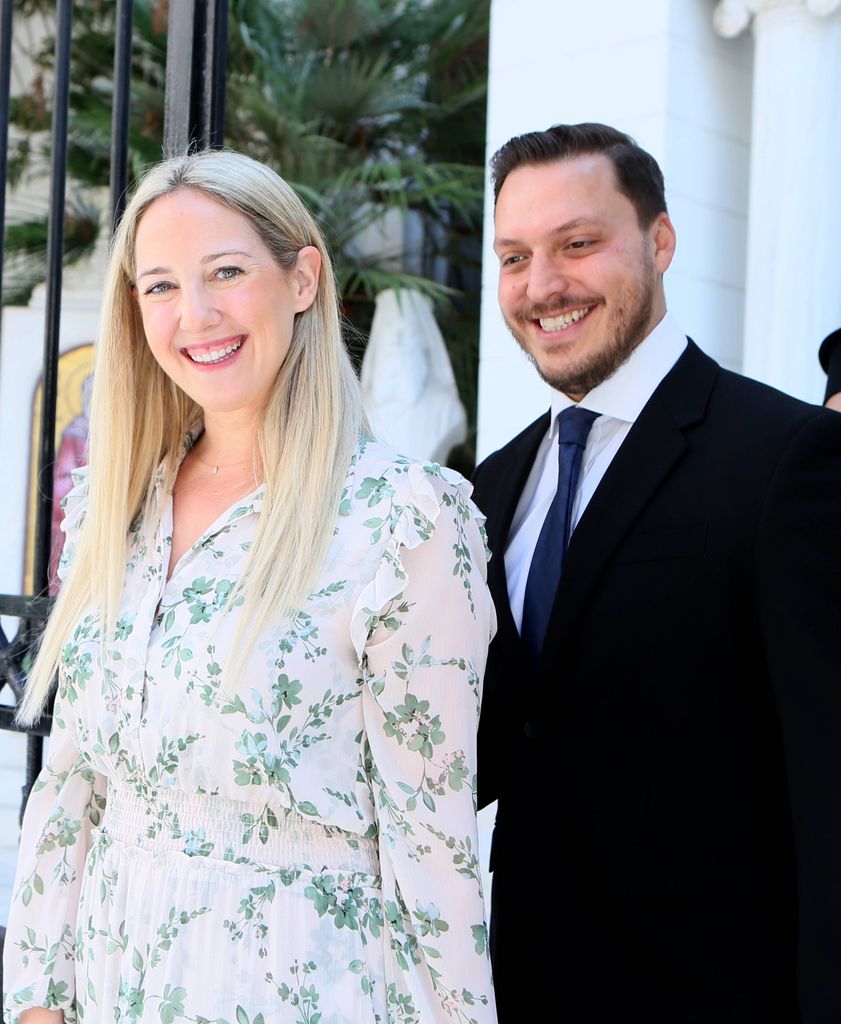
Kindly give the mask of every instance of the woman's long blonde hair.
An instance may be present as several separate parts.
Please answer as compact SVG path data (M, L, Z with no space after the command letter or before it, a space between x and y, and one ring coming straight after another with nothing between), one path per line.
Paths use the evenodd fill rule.
M139 512L150 513L154 474L163 461L166 488L173 484L188 428L201 417L201 409L164 374L148 348L132 286L135 273L135 238L140 219L154 200L181 189L193 189L246 217L282 269L294 268L301 247L316 246L323 265L314 303L296 316L291 344L258 428L257 456L265 484L265 498L255 538L237 592L244 600L242 622L249 623L248 636L255 637L269 618L298 607L311 588L329 546L349 461L365 422L359 386L342 338L336 287L326 243L316 223L293 189L268 167L237 153L215 151L173 158L153 167L140 183L113 238L105 280L101 322L96 349L89 446L89 504L72 565L45 630L18 715L26 725L37 718L47 698L63 646L86 606L99 608L103 641L114 626L122 590L128 528Z

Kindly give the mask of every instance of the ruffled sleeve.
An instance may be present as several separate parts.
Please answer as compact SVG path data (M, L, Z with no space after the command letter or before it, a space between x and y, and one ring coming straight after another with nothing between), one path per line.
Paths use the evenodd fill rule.
M58 576L62 581L66 578L75 555L78 538L85 520L89 487L88 466L72 470L71 477L74 485L61 502L64 515L61 528L65 535L65 540L57 570Z
M17 869L4 948L5 1021L15 1024L23 1010L39 1007L63 1011L68 1024L75 1021L74 963L77 907L92 826L98 825L104 806L105 779L91 768L79 750L72 709L73 689L63 680L56 698L48 759L32 790L24 816ZM68 538L59 575L66 575L84 515L87 486L86 472L81 474L65 500L64 530Z
M362 592L355 608L352 630L364 681L362 700L368 746L367 769L377 808L385 922L388 938L386 973L389 1010L394 1019L485 1024L496 1020L489 960L477 841L476 808L476 735L487 647L495 629L495 615L486 584L486 551L479 513L469 500L470 487L463 479L436 466L412 465L393 491L390 515L377 517L388 538L374 576Z

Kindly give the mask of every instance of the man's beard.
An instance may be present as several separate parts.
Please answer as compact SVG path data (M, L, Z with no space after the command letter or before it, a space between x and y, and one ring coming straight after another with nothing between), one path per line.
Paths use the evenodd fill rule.
M656 279L653 260L646 252L644 275L627 296L623 305L615 308L605 329L609 337L603 346L560 369L543 369L525 344L525 335L520 333L515 324L506 319L507 326L528 358L532 362L541 378L553 388L571 396L584 395L608 379L627 361L634 350L644 339L649 331L654 306ZM558 305L538 304L519 316L516 321L528 322L546 315L557 315ZM592 299L565 296L562 305L566 311L598 304Z

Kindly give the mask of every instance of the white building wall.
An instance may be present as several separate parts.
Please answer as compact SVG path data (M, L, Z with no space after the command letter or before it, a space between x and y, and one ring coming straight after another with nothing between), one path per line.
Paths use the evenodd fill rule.
M678 236L678 251L667 277L667 302L686 332L724 365L741 368L753 44L748 36L725 41L712 30L712 0L593 0L494 0L491 11L488 157L511 136L560 122L601 121L627 131L660 162L666 179L667 199ZM549 405L549 394L503 325L496 299L497 263L492 247L492 192L488 188L486 200L479 384L478 455L480 459L511 438Z

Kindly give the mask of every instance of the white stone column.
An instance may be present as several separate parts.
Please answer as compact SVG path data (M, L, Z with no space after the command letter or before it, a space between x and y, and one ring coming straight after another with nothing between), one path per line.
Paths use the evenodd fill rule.
M841 0L720 0L713 13L716 30L725 37L736 36L751 24L755 42L744 354L743 372L808 401L821 401L824 381L817 363L817 349L822 338L841 323Z

